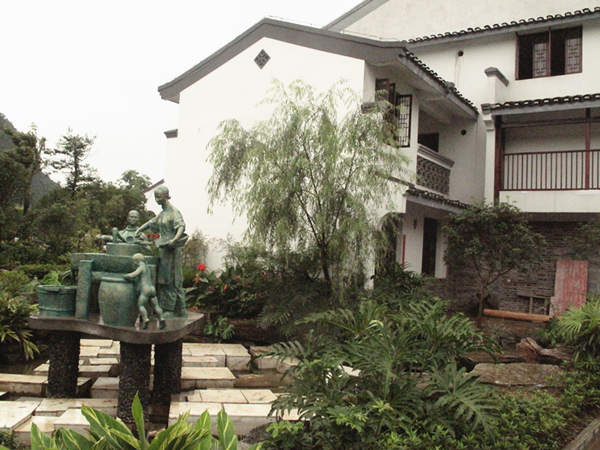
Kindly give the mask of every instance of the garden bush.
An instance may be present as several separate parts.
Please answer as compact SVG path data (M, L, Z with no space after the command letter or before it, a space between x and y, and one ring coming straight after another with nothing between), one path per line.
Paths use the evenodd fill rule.
M571 308L560 317L558 324L558 333L563 340L574 348L576 358L596 358L600 357L600 297L596 296L589 299L583 306L576 308Z
M321 327L317 331L309 333L303 342L296 341L274 345L274 354L280 358L296 357L300 363L288 371L294 380L288 392L274 402L274 409L280 411L297 408L301 416L311 421L304 434L299 426L271 428L271 433L295 438L298 445L287 448L391 448L411 433L430 433L444 429L455 440L472 433L489 434L497 405L493 402L490 388L480 384L473 377L457 367L454 361L459 354L476 350L496 351L498 347L484 335L476 330L470 320L461 315L446 316L446 302L433 298L402 298L393 303L366 296L354 307L337 309L310 315L300 322ZM343 365L360 371L358 375L348 374ZM274 445L268 439L265 445Z
M8 343L13 342L18 344L22 347L24 354L27 359L33 358L35 354L39 352L37 346L31 339L32 335L27 327L29 316L37 311L37 305L31 303L25 297L19 296L11 296L7 291L0 291L0 343Z

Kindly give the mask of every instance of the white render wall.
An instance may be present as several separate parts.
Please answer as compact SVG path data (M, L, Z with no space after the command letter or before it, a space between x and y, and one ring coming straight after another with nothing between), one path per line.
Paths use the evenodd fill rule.
M447 268L443 257L446 246L446 239L442 229L447 213L427 207L408 201L402 224L402 233L406 238L404 261L406 269L421 274L422 263L424 222L425 217L432 218L438 220L438 226L435 275L436 278L445 278L447 273ZM402 263L402 236L397 239L397 262Z
M207 161L208 154L207 145L216 134L219 122L229 119L237 119L247 128L257 121L269 117L273 107L261 103L275 78L287 85L294 80L301 79L318 90L325 90L341 79L346 80L351 88L362 96L364 73L364 61L310 49L267 38L263 38L217 69L181 92L179 106L178 138L168 140L176 143L168 149L165 183L170 189L173 203L183 214L188 232L199 230L208 238L210 244L208 266L212 269L221 267L224 239L240 240L246 228L245 217L235 216L230 204L216 205L211 214L207 213L208 204L207 183L213 169ZM272 57L262 70L257 67L254 59L263 48Z
M440 33L457 31L471 27L488 25L533 17L545 16L551 14L560 14L584 8L592 8L599 5L596 1L584 0L506 0L502 1L492 0L461 0L457 1L439 0L390 0L353 24L345 28L344 32L390 40L402 40Z

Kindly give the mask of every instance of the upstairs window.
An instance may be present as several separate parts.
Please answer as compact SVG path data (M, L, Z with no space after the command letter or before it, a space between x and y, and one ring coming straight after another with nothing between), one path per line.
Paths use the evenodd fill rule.
M572 28L555 30L540 33L518 36L517 61L518 65L517 74L517 79L526 79L549 76L561 75L582 72L582 31L581 27Z
M411 116L412 100L412 95L403 95L396 93L396 88L395 83L390 83L388 79L377 79L375 88L379 100L386 100L394 106L394 110L387 114L386 120L394 125L395 129L395 136L396 140L395 144L401 147L410 147Z

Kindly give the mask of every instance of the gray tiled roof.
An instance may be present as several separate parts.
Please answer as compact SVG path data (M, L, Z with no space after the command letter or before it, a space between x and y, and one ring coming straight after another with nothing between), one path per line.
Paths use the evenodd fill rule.
M595 101L600 101L600 93L595 93L593 94L583 94L568 96L552 97L535 99L512 101L491 104L487 103L482 105L482 109L484 113L494 112L496 111L522 108L568 104L572 104Z
M495 31L508 31L526 26L545 24L551 25L557 22L561 22L567 19L595 16L600 17L600 7L594 7L593 9L587 8L561 14L548 15L545 17L540 17L516 20L477 27L472 27L458 31L441 33L414 38L407 40L409 44L421 43L445 39L459 38L465 36L489 33Z

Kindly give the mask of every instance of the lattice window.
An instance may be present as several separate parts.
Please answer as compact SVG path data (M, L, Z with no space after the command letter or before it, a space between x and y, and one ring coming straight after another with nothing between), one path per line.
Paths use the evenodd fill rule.
M533 46L533 77L542 77L548 75L548 42L536 42Z
M270 57L264 49L263 48L255 58L254 61L261 70L266 64L267 64L270 59Z
M397 135L398 145L401 147L410 147L411 116L412 96L410 95L396 95L396 108L397 130Z
M575 73L581 71L581 61L582 45L581 36L567 36L565 43L565 73Z

